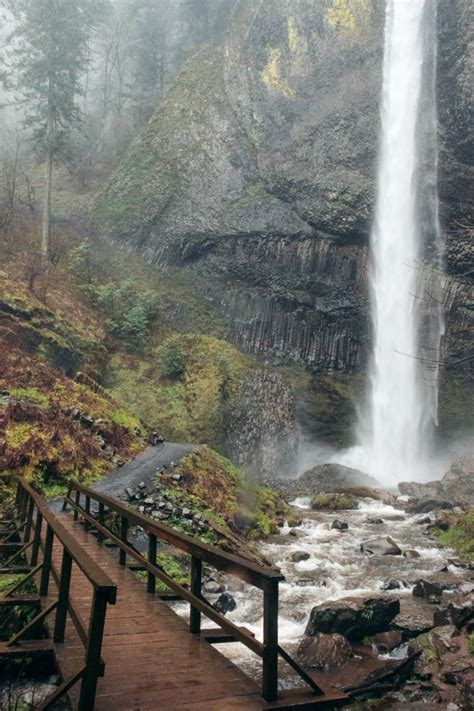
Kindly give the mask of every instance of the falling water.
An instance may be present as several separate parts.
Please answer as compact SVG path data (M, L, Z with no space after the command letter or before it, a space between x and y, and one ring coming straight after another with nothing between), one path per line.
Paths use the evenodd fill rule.
M435 3L430 0L387 0L386 13L382 105L382 125L375 216L371 238L372 258L371 279L374 344L371 374L371 389L368 412L361 420L358 464L385 483L422 477L432 425L436 421L437 364L441 322L436 300L427 305L427 282L433 282L434 264L438 265L439 243L436 189L436 118L434 80L435 41L434 36Z

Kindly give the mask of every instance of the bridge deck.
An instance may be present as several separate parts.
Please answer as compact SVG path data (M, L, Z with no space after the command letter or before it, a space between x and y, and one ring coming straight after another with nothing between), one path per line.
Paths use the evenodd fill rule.
M225 709L229 708L262 709L262 703L256 684L204 640L190 634L187 623L165 603L146 591L146 586L128 568L120 566L108 548L97 543L96 538L68 515L61 515L62 523L118 586L116 605L108 607L102 653L105 663L105 676L99 680L96 701L96 711L135 709ZM73 624L68 620L64 645L57 645L57 655L63 674L66 678L79 669L83 660L84 650ZM88 618L91 601L91 587L81 571L74 565L71 589L72 602L84 620ZM56 565L60 566L60 550L58 545L53 554ZM74 689L71 693L74 701Z
M116 605L108 606L102 654L105 664L105 676L99 679L95 711L192 709L196 711L225 711L233 709L258 710L262 709L308 707L312 694L307 692L293 693L290 705L283 698L273 705L263 702L258 685L206 641L189 633L188 625L167 604L146 591L146 586L128 568L120 566L109 549L97 542L96 538L68 515L64 514L59 517L63 524L118 586ZM69 677L78 669L83 661L84 650L73 624L68 620L64 645L56 645L58 660L64 677ZM91 601L91 587L78 567L74 565L71 589L72 601L83 620L88 619ZM56 565L60 566L60 546L52 550ZM74 687L70 693L74 704Z

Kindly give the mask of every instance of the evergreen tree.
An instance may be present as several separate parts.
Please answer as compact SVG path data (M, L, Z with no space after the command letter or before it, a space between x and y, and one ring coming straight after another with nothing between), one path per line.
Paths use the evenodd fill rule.
M47 258L49 253L51 192L53 163L69 157L71 130L80 123L81 114L77 99L81 92L81 77L89 59L88 44L89 38L103 8L103 0L7 0L7 5L15 22L15 29L11 37L13 67L16 73L14 80L26 109L25 125L32 130L35 147L40 157L45 160L45 182L43 212L41 250L43 257Z
M145 122L156 108L162 95L167 69L166 65L167 53L166 40L169 11L169 0L132 0L130 7L134 25L131 42L132 74L132 95L139 125Z

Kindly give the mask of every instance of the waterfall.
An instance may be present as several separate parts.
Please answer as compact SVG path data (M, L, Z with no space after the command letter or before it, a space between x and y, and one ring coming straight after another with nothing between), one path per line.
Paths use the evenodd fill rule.
M370 376L370 392L367 410L359 419L359 444L348 458L386 484L393 484L403 479L420 479L427 475L427 449L437 407L437 368L442 325L439 298L440 271L440 233L437 213L436 168L437 150L436 141L435 65L436 53L435 30L436 4L430 0L387 0L386 9L381 124L376 203L371 239L371 305L374 343Z

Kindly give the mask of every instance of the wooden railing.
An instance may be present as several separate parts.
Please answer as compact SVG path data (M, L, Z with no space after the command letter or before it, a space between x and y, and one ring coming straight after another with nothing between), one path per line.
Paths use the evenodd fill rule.
M86 527L95 527L100 542L107 538L119 548L119 565L127 565L127 556L136 561L139 569L147 572L147 587L149 592L155 592L157 579L164 583L176 596L190 603L190 632L204 637L213 642L238 641L260 657L263 663L262 695L266 701L276 701L278 688L278 656L282 657L312 689L317 696L324 693L317 685L278 643L278 606L279 584L284 578L280 571L260 566L242 557L228 553L193 538L137 512L130 507L116 499L75 482L71 482L63 507L71 506L76 520L81 516ZM259 641L247 630L236 625L215 609L202 595L202 566L204 562L220 571L233 575L263 591L263 642ZM191 556L191 580L189 589L175 582L157 564L157 541L162 541ZM148 552L146 556L139 552L129 539L129 526L138 526L148 537ZM220 630L202 630L200 615L204 615L218 625ZM115 513L114 531L107 523L108 514ZM97 504L95 516L92 512L91 501Z
M26 575L6 593L0 604L5 605L29 602L34 604L48 598L48 604L24 627L4 644L0 645L0 655L18 656L23 653L27 655L47 649L54 650L56 645L64 642L67 617L69 615L85 648L84 663L72 677L63 681L38 709L50 709L74 684L81 681L78 711L91 711L94 707L98 676L104 675L104 665L101 655L101 651L107 605L116 602L116 586L64 527L39 494L25 481L18 477L15 507L15 516L9 520L2 519L0 550L3 554L14 551L0 572L28 571ZM93 588L92 600L87 630L75 609L70 596L72 565L77 565ZM36 643L20 641L53 611L55 611L54 625L52 629L52 642L47 640ZM38 582L39 596L17 596L13 595L28 581L33 579ZM60 544L62 552L60 570L56 568L53 558L53 546L55 541ZM26 568L11 566L16 561L26 556L29 564ZM57 597L50 594L50 577L55 581L57 592Z

